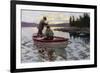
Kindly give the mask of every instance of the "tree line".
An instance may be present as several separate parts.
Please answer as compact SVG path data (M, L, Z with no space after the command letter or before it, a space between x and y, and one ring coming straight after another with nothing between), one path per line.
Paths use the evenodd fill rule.
M90 27L90 16L86 13L84 13L83 16L79 16L79 18L75 19L75 17L74 16L70 16L69 22L70 24L70 26L78 27L82 28L83 27Z

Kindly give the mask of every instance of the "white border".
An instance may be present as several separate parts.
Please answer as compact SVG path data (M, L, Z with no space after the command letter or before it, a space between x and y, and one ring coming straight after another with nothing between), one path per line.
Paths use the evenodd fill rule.
M61 66L68 66L79 65L83 65L94 64L94 10L92 9L78 8L63 7L59 7L45 6L39 6L31 5L33 6L29 5L16 5L16 69L29 68L33 68L46 67ZM21 30L21 9L37 10L43 10L58 11L64 11L79 12L89 12L90 14L90 19L91 17L90 21L91 27L90 25L90 30L91 34L90 37L90 60L86 60L76 61L68 61L54 62L47 62L33 63L21 63L21 43L20 45L21 41L21 36L20 38Z

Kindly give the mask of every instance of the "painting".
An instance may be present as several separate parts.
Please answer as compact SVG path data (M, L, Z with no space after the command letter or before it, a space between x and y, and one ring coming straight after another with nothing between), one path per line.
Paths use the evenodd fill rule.
M68 4L48 3L37 2L15 1L11 1L11 35L12 39L11 44L11 63L16 64L14 65L11 64L11 71L21 72L22 71L34 71L51 70L64 69L83 68L92 67L96 67L96 6L80 5Z

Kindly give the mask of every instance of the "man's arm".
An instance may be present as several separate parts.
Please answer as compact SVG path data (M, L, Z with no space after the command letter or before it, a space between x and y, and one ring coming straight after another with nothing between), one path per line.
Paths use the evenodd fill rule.
M45 20L44 25L48 25L48 22L46 21Z

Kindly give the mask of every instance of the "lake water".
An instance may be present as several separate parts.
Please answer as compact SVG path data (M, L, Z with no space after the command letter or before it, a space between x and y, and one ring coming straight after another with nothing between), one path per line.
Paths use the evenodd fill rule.
M66 61L69 60L81 60L86 59L84 60L89 59L90 59L90 47L89 42L85 42L88 40L86 38L76 37L77 38L72 37L74 36L70 37L70 33L66 32L56 31L53 30L57 27L53 27L52 29L54 33L55 36L58 36L68 38L70 43L68 45L64 50L65 50L63 54L63 51L62 54L67 58ZM22 40L21 47L21 62L23 63L34 62L32 63L37 62L43 62L48 61L48 60L41 57L38 52L37 48L36 48L32 39L32 36L36 34L38 30L37 29L36 27L24 27L22 28L21 39L22 37L21 42ZM64 59L60 56L56 55L54 62L55 61L59 61L66 60ZM45 30L44 28L43 33Z

